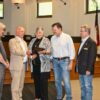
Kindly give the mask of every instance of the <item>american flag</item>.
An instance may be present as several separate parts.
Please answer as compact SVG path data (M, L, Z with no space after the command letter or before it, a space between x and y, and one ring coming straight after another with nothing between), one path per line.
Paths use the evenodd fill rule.
M99 30L98 17L98 5L96 3L96 13L95 18L95 22L96 34L97 46L99 46L100 44L100 39Z

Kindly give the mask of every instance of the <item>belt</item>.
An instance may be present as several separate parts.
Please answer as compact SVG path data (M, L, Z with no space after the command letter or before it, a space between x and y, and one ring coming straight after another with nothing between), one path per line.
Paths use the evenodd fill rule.
M52 57L55 59L60 60L69 59L69 57Z

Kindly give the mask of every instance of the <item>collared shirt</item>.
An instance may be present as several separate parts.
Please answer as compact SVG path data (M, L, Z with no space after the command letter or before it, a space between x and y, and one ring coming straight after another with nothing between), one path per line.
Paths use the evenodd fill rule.
M79 48L78 54L79 54L84 44L89 37L88 35L86 38L82 39L82 42Z
M26 51L27 51L25 47L23 39L17 36L16 37L19 41L22 48L25 54L23 61L24 62L28 61L27 60L27 58Z
M62 32L60 36L58 38L55 34L51 39L52 51L52 56L55 57L61 58L62 57L69 57L70 59L74 59L75 55L75 50L73 42L71 37L69 37L71 36Z

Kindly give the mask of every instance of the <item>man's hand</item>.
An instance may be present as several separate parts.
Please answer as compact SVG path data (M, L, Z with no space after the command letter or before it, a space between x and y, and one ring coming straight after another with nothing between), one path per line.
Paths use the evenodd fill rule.
M90 75L90 71L86 71L86 75Z
M6 67L8 70L10 66L8 60L6 63Z
M73 62L73 60L70 60L70 62L68 66L68 69L69 71L72 70Z
M3 63L4 61L4 60L1 54L0 55L0 62Z
M31 51L29 49L26 53L28 57L31 55Z
M4 59L0 53L0 62L6 66L6 68L9 68L9 62L4 60Z

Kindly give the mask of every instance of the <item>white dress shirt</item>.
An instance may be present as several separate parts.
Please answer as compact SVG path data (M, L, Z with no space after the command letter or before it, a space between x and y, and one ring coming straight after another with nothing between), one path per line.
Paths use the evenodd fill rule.
M60 36L59 37L55 35L51 38L52 52L52 56L58 58L65 57L69 57L70 59L74 59L75 55L75 50L73 42L71 37L69 37L71 36L62 32Z
M82 39L82 42L79 48L78 54L79 54L84 44L89 37L88 35L86 38Z
M23 62L27 62L27 58L26 51L27 51L25 47L23 39L19 38L21 37L16 36L16 37L20 42L20 44L25 54L23 61Z

